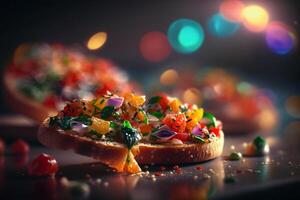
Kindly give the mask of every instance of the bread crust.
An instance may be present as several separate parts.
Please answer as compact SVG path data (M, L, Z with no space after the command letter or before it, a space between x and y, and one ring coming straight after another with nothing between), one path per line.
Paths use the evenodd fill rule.
M5 99L9 107L16 112L23 114L33 119L38 122L43 122L44 119L50 115L51 116L55 115L58 112L54 109L51 109L44 106L38 102L35 101L25 96L17 89L16 84L15 78L7 69L4 73L3 79Z
M38 133L38 140L46 146L66 150L70 149L76 152L76 153L92 157L109 166L114 167L119 163L124 162L124 158L126 158L128 151L125 145L115 142L95 141L86 137L81 137L72 131L64 131L60 130L55 127L48 127L48 119L40 127ZM136 161L140 164L162 164L166 165L171 164L180 164L200 162L216 158L222 154L224 142L224 135L222 131L220 133L220 138L208 143L203 144L201 143L195 143L178 145L170 144L150 144L140 143L133 148Z

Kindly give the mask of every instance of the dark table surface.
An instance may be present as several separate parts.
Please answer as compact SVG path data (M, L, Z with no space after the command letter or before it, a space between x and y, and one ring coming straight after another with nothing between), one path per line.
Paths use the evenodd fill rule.
M261 198L268 199L276 197L282 199L288 196L297 199L300 195L300 160L298 142L293 144L297 146L292 146L282 137L278 138L274 136L267 136L267 140L270 144L271 150L269 155L262 157L245 157L239 161L230 161L225 159L225 156L229 154L234 146L235 150L241 151L243 147L243 143L251 140L255 136L253 135L238 137L226 137L223 157L218 158L207 162L189 165L180 166L181 170L174 170L172 166L166 166L165 170L161 171L161 166L142 166L144 173L137 175L129 175L116 173L95 161L87 157L81 156L69 151L54 150L36 145L31 145L31 150L28 156L17 156L9 155L9 152L0 157L0 199L60 199L68 197L61 183L61 178L64 177L71 181L78 181L87 183L91 189L89 199L201 199L205 198L214 199L245 199ZM40 153L49 153L57 159L60 169L56 176L52 178L40 177L41 178L30 177L27 173L27 164ZM233 177L233 179L229 179L225 177Z

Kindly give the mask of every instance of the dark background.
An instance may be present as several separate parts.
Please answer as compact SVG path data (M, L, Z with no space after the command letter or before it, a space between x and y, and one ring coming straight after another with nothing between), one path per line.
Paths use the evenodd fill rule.
M260 86L269 87L276 90L290 94L299 93L300 80L299 49L295 49L287 55L282 56L272 53L265 43L263 33L252 33L242 27L236 35L226 39L213 37L207 33L206 22L209 17L218 11L218 7L221 1L185 0L139 1L50 1L30 1L1 1L0 10L0 61L2 70L9 61L15 48L22 42L58 42L67 45L76 45L81 46L83 50L94 55L107 57L112 59L120 66L129 72L132 79L136 79L141 82L166 68L170 63L185 62L201 67L206 66L221 67L237 73ZM184 17L194 19L203 25L206 36L203 46L196 52L188 55L184 55L174 52L164 61L157 64L150 63L144 60L139 52L139 42L144 33L155 30L166 32L169 25L173 20ZM279 20L291 26L299 37L299 15L300 7L297 1L269 0L271 1L251 1L251 3L257 3L263 6L269 11L271 20ZM99 31L104 31L108 33L108 40L103 48L95 52L88 52L84 47L87 40L92 34ZM5 108L1 97L0 106L1 113L9 111Z

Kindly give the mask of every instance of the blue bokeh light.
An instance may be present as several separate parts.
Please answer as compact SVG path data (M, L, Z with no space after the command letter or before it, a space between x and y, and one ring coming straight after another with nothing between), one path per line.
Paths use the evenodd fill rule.
M205 35L203 30L200 24L193 20L189 19L179 19L175 21L169 26L168 33L168 38L169 42L174 49L178 52L186 54L195 52L197 50L201 47L204 41Z
M288 27L281 23L276 22L272 22L267 28L266 35L266 41L268 46L271 50L277 54L282 55L284 55L290 52L293 48L295 44L295 36L288 28Z
M222 14L218 13L214 15L208 20L208 28L211 34L218 37L227 37L232 35L237 32L237 31L240 27L240 24L238 23L232 22L225 19Z

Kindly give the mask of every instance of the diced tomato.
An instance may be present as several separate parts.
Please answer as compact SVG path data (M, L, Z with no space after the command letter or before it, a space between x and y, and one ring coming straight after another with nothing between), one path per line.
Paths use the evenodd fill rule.
M44 99L43 104L44 105L47 107L52 108L56 108L57 102L57 97L53 95L50 95L48 96Z
M77 72L69 72L66 77L63 81L63 85L66 86L66 85L68 86L72 86L76 85L81 78L79 73Z
M146 124L144 125L142 125L139 127L142 134L149 133L151 133L152 129L153 130L152 126L148 124L149 125Z
M101 86L96 89L95 93L97 97L103 96L103 95L107 94L108 91L113 91L114 87L113 89L112 85L109 85L105 84Z
M185 142L189 140L190 136L188 133L177 133L173 138L181 140L183 142Z
M74 101L70 103L65 106L63 112L65 116L78 116L83 113L83 109L82 104L78 101Z
M169 127L172 130L179 133L183 133L185 131L186 125L186 118L184 114L169 114L163 119L163 123Z
M163 93L159 93L158 96L162 97L161 98L159 102L159 104L164 112L167 110L169 103L169 101L167 95Z
M51 156L43 153L44 154L41 154L30 163L28 167L28 172L30 175L39 176L48 176L55 175L58 170L58 165L56 160Z
M209 132L211 132L215 134L217 136L215 137L220 137L220 129L216 127L211 127L209 130Z
M30 149L28 143L23 140L20 139L18 140L12 144L11 149L12 153L15 154L20 155L24 155L28 153Z
M136 121L132 120L131 119L130 124L135 128L137 128L139 125Z

